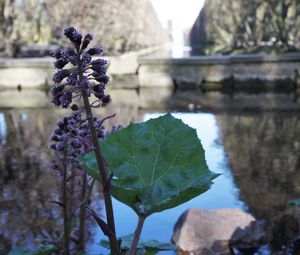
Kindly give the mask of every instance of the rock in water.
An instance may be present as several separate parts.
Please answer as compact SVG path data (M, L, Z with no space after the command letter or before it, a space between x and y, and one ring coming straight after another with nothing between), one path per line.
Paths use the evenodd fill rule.
M209 210L202 210L190 209L182 214L175 225L172 240L183 252L193 252L193 255L199 254L230 254L229 247L229 241L237 228L243 229L250 225L255 219L253 216L239 209L231 209Z

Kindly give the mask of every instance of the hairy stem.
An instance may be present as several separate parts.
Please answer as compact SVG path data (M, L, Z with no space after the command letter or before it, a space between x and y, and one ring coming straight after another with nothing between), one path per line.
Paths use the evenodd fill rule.
M68 210L68 204L67 197L68 199L67 192L67 142L65 142L64 146L64 150L63 169L63 176L62 191L63 195L62 200L64 206L63 208L64 236L64 254L66 255L70 255L69 243L69 237Z
M139 217L137 226L134 234L134 238L131 245L129 252L129 255L134 255L136 254L136 250L137 248L138 242L140 238L141 233L145 219L145 217L140 215Z
M81 199L80 213L79 232L79 250L84 250L85 246L85 214L86 196L86 191L87 175L85 171L83 173L82 180Z
M109 240L111 252L111 254L116 255L120 254L119 250L119 246L116 237L113 208L112 205L111 192L109 188L105 188L107 185L107 181L109 181L107 172L105 166L104 160L101 151L100 146L98 143L98 138L97 133L94 127L94 121L92 112L88 97L83 91L83 95L84 105L86 112L88 120L92 138L97 164L98 166L102 184L104 198L106 214L108 227L109 227L112 234L109 236Z

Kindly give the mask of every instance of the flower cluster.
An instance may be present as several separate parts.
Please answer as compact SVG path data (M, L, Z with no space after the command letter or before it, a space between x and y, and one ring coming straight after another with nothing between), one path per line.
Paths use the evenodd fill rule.
M73 46L65 50L59 50L52 52L52 56L54 59L54 66L57 70L53 77L55 84L51 91L52 95L52 101L56 106L60 106L67 109L71 104L74 98L79 97L83 94L88 95L94 94L101 102L106 103L110 101L109 95L105 95L104 91L109 81L109 76L107 75L108 61L102 58L94 59L92 58L100 55L103 51L102 47L98 46L87 49L87 48L94 37L90 34L86 34L82 40L82 34L72 27L70 27L65 29L64 33L67 38L72 42Z
M61 155L61 159L66 151L68 159L75 160L80 155L88 152L93 149L92 144L92 140L89 129L88 124L88 120L83 119L80 112L73 112L69 117L65 117L57 122L57 126L54 131L50 138L50 148L58 152L58 155ZM106 135L103 125L103 121L96 118L94 118L94 127L96 128L99 139L103 139Z

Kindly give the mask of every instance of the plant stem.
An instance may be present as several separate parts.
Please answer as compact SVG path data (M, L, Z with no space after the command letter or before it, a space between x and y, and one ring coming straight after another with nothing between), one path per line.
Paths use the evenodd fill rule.
M89 200L91 196L93 188L95 181L95 179L93 179L91 183L87 194L87 198L85 199Z
M109 188L104 188L107 186L108 176L106 170L104 161L98 141L97 133L94 127L94 121L92 112L88 97L83 91L83 95L84 105L86 112L92 137L93 145L95 149L96 160L101 178L103 192L105 205L106 214L108 226L113 234L109 238L110 247L111 251L111 254L116 255L120 255L119 246L116 237L113 208L112 205L111 192Z
M80 213L79 232L79 249L80 251L84 250L85 246L85 213L86 195L86 189L87 175L85 171L83 173L82 180L81 199Z
M137 248L138 242L140 238L141 233L145 219L145 217L140 215L139 216L138 223L134 234L134 238L131 245L129 252L129 255L134 255L136 254L136 250Z
M65 142L64 146L64 150L63 169L63 185L62 190L63 194L62 201L64 206L63 209L63 213L64 231L64 253L65 255L69 255L70 254L69 245L69 240L68 213L67 191L67 142Z

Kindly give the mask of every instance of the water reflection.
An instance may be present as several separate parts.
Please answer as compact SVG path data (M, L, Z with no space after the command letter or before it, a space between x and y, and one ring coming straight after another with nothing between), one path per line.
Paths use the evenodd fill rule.
M253 115L217 115L217 122L220 128L223 145L227 155L229 164L236 184L239 187L241 199L247 204L251 212L258 218L267 220L268 224L271 229L273 248L280 248L280 245L286 245L293 239L299 235L299 227L297 221L300 215L299 211L288 206L288 201L292 199L300 197L300 120L298 114L278 113L262 113Z
M61 233L61 229L60 213L60 209L49 202L51 200L57 200L59 184L53 173L49 168L50 163L54 156L48 148L48 138L55 124L57 119L62 117L66 112L62 110L56 110L52 109L34 110L13 110L0 112L0 220L0 254L7 254L10 248L15 247L26 247L31 248L36 246L45 240L56 240ZM137 111L134 107L120 105L117 107L108 107L97 113L105 116L114 112L118 113L118 123L126 125L131 121L138 121ZM117 120L111 120L106 123L108 128L115 124Z
M286 206L289 199L300 197L300 121L297 113L216 114L210 113L175 113L175 116L196 129L206 151L206 159L211 170L223 174L215 182L213 188L202 196L198 197L179 207L151 216L145 227L142 237L167 241L171 238L173 225L181 213L189 207L209 209L228 207L239 207L250 211L257 217L273 222L285 214L293 214L292 210ZM6 254L11 247L35 247L40 241L57 238L61 230L60 222L56 220L60 214L59 208L52 205L49 200L57 195L57 182L49 168L49 163L52 156L47 148L48 138L57 119L65 114L65 112L52 109L38 110L13 110L0 112L0 254ZM106 122L108 126L119 123L125 126L131 121L139 121L157 116L139 110L133 97L132 104L128 104L120 97L116 97L120 99L97 113L103 115L117 113L117 118ZM134 214L127 208L115 201L114 205L116 209L118 229L120 235L132 233L136 219ZM98 247L97 243L102 236L97 227L90 227L95 240L90 245L89 250L91 255ZM123 98L131 98L129 94Z
M53 111L49 110L46 115L40 112L30 113L15 111L1 112L0 155L0 201L1 215L0 222L1 226L0 235L0 254L6 254L9 247L14 246L35 246L43 238L57 238L59 231L59 226L53 224L58 214L56 208L52 206L48 203L50 197L53 193L53 189L56 185L55 181L48 169L48 164L51 157L47 148L47 142L51 127L55 123Z

